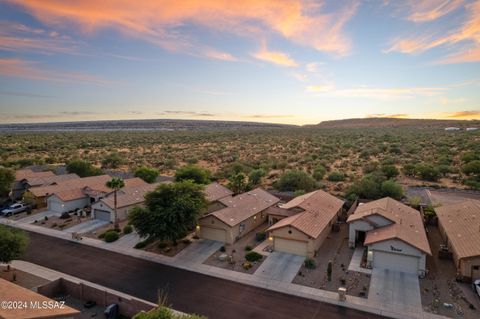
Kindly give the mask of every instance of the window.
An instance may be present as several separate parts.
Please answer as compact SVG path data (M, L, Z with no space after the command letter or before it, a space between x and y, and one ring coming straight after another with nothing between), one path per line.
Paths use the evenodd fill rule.
M479 265L475 265L474 267L473 265L473 270L480 270L480 266Z
M211 218L211 224L214 224L215 222L214 218Z
M242 233L245 229L245 224L241 223L239 226L239 232Z
M264 212L261 212L260 218L263 219L264 217Z

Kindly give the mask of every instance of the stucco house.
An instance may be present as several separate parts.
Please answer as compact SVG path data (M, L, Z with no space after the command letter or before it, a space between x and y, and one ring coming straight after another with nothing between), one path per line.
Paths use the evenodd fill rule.
M232 191L216 182L206 185L204 191L206 199L208 203L207 213L210 213L214 211L227 207L219 201L223 198L228 197L233 195Z
M426 272L426 255L432 255L420 212L391 198L385 198L359 205L353 214L349 216L347 222L349 226L349 247L364 246L367 250L367 266L373 268L383 268L398 271L418 274L420 276L424 276Z
M338 217L345 202L321 190L317 190L297 197L287 203L279 206L281 210L276 209L272 210L271 217L278 221L267 229L270 238L273 242L273 250L304 256L313 257L324 241L330 232L333 224L337 222ZM289 211L292 215L290 216L283 210Z
M11 200L17 200L21 199L23 195L27 188L26 187L25 180L30 179L37 178L41 178L52 177L56 175L50 171L40 172L36 172L30 169L22 169L15 172L15 179L9 196Z
M153 191L160 184L156 183L154 184L148 184L125 187L117 192L117 210L118 220L121 221L127 219L129 211L134 207L144 205L146 193ZM114 205L114 196L112 192L92 205L92 218L111 222L115 222Z
M259 187L254 190L234 196L229 196L217 199L224 207L209 213L199 219L197 229L198 234L202 238L224 242L228 244L232 244L237 240L262 224L267 220L267 215L266 210L270 207L278 203L279 199Z
M59 184L45 187L33 188L30 190L35 196L42 197L46 197L47 206L48 210L54 211L60 213L67 212L87 207L91 205L112 192L112 190L105 185L112 178L108 175L100 175L71 180L60 183ZM148 184L139 178L124 179L125 187L144 185Z
M474 200L466 200L466 201L447 205L435 208L438 219L438 225L440 232L445 244L452 253L454 262L459 274L463 277L465 281L480 279L480 201Z

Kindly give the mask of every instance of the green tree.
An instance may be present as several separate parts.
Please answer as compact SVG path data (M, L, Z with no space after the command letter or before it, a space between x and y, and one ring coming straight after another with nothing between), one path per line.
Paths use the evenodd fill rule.
M276 184L276 188L282 191L295 191L302 190L307 192L312 190L315 188L316 184L315 180L308 174L304 171L296 170L289 170L282 174L279 180Z
M129 214L129 223L134 226L140 236L165 241L171 241L175 244L180 239L186 236L195 227L200 214L207 206L207 202L203 190L203 186L196 184L189 180L167 184L161 184L154 192L147 193L146 197L145 207L135 207Z
M480 173L480 160L473 160L464 165L462 171L467 175L479 175Z
M67 163L67 167L66 168L69 173L74 173L81 177L83 177L94 176L103 174L102 170L98 168L87 162L80 159L74 159Z
M366 199L377 199L382 196L381 189L381 184L383 181L381 178L372 174L368 174L361 179L354 182L349 188L347 192L347 197L358 197Z
M198 184L209 184L210 182L210 171L194 165L189 165L178 169L175 174L175 181L180 182L178 181L190 180Z
M114 194L114 228L116 229L120 229L119 224L117 208L117 194L118 190L119 190L125 186L124 180L118 177L114 177L106 183L107 187L113 190Z
M404 193L402 186L392 180L386 180L388 181L384 181L381 185L381 192L383 197L390 197L399 200L403 197Z
M313 171L313 178L318 181L322 180L326 173L326 170L324 166L320 165L319 165L315 167Z
M138 177L148 183L154 183L159 175L159 171L157 169L144 166L143 166L136 169L134 175L135 173L135 177Z
M102 166L108 168L117 168L124 163L124 159L123 159L122 155L117 152L114 152L109 154L103 159L102 164Z
M15 180L15 175L13 171L9 169L3 168L0 167L0 197L5 195L8 194L11 189L12 185Z
M266 174L265 170L260 168L261 169L255 169L251 171L248 177L249 182L252 187L254 187L260 184L261 184L262 179Z
M0 263L9 263L13 260L19 258L25 251L28 245L28 238L25 232L20 230L11 228L0 224Z
M440 172L434 167L430 165L423 164L419 164L416 166L416 170L418 174L422 180L431 181L436 181L438 180L440 176Z
M229 178L229 182L228 186L235 194L239 194L243 192L247 189L248 184L246 175L243 173L236 173Z
M397 168L393 165L383 165L381 169L383 174L385 175L387 179L389 179L397 177L399 174L399 172Z
M137 314L132 318L135 319L207 319L207 317L197 315L181 314L177 314L168 308L164 306L162 306L154 310L147 312L142 312Z

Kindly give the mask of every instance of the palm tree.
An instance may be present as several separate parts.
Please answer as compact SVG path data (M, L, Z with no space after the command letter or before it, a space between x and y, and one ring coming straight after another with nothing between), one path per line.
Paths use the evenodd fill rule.
M117 211L117 191L124 187L125 185L124 180L118 177L114 177L106 183L106 186L114 191L114 219L115 217L114 227L115 229L119 229L119 223Z

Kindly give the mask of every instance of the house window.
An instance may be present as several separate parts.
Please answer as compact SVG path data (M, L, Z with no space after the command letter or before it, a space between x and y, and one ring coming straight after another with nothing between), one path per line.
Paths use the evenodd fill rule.
M239 226L239 232L242 233L245 229L245 224L241 223Z
M211 224L214 224L215 222L214 218L211 218Z
M480 268L480 266L476 265L477 266L473 266L473 270L479 270Z
M264 217L264 212L261 212L261 216L260 214L262 220Z

